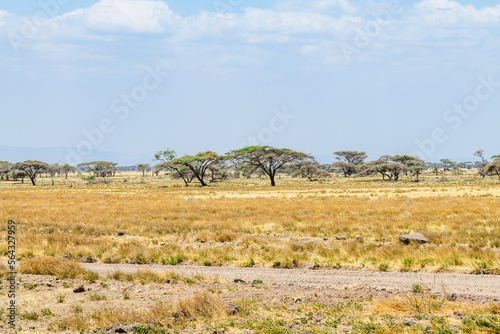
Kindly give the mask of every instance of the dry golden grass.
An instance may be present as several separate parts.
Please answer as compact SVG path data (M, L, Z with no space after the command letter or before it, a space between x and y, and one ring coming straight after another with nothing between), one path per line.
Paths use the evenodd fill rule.
M78 262L69 260L46 256L42 256L36 258L26 259L20 263L20 272L25 274L44 275L52 275L57 276L63 278L75 278L80 276L85 273L85 269L82 268Z
M158 301L149 309L143 310L128 309L117 307L103 307L97 310L89 312L81 311L83 312L67 315L55 321L49 328L60 330L70 330L84 332L90 329L99 327L104 328L111 324L143 324L147 323L148 325L166 327L171 326L176 321L195 317L201 320L212 320L221 319L226 316L226 310L225 305L219 296L205 292L199 292L190 297L179 300L177 303ZM177 320L171 320L174 314Z
M0 263L0 277L3 277L8 271L6 266L2 263Z
M140 270L130 273L125 273L120 271L116 271L108 275L108 278L111 279L125 282L137 282L142 284L151 283L163 283L168 280L181 281L185 282L189 284L195 283L201 281L207 281L208 279L201 274L197 274L192 277L188 277L182 276L174 272L154 272L146 270ZM211 281L218 281L215 279L211 279Z
M377 270L386 266L388 271L434 271L494 273L500 268L500 201L498 185L490 180L484 181L469 176L451 177L449 182L442 182L427 175L420 184L406 182L390 183L374 179L353 179L336 178L325 184L283 179L276 188L267 187L265 180L236 180L205 188L193 187L186 188L169 180L145 178L150 183L139 181L122 183L119 176L107 185L88 185L72 180L74 185L27 187L3 186L0 190L0 220L14 218L18 223L18 255L20 259L43 256L69 257L76 260L112 263L145 263L283 267L307 267L317 263L324 267ZM397 241L400 234L419 232L429 237L429 244L404 246ZM7 246L4 240L0 245L0 254L6 254ZM345 235L348 240L336 241L335 236ZM0 226L0 233L6 233L6 226ZM116 237L117 232L125 232L124 237Z
M226 312L225 306L221 298L217 295L206 292L197 292L194 296L180 300L179 305L180 310L185 317L190 318L192 317L195 318L201 317L207 319L214 319L221 318L225 316Z

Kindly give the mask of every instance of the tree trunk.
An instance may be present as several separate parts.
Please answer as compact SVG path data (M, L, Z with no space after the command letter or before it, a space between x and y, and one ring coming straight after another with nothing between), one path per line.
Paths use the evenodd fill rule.
M269 175L271 183L271 186L275 186L276 185L275 182L275 175L271 174L272 175Z

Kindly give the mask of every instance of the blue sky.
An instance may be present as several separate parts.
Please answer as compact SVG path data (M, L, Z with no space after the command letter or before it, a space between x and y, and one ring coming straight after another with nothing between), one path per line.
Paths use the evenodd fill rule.
M251 1L239 0L152 1L144 0L46 0L42 1L0 1L0 104L2 112L2 132L0 144L0 160L22 158L11 148L60 148L55 155L41 152L36 158L64 162L83 162L110 151L109 156L124 164L148 161L156 150L172 148L182 155L207 150L223 153L244 145L259 144L291 148L313 154L323 162L330 162L336 150L365 150L373 160L384 154L416 154L430 162L445 158L456 160L473 160L472 152L482 147L488 155L500 154L498 125L500 121L500 5L498 1L459 1L437 0L406 1L302 0Z

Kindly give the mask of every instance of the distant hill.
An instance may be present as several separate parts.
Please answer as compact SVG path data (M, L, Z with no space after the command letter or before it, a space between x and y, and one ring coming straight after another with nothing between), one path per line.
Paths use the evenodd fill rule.
M124 153L99 151L95 150L87 156L81 158L79 162L75 156L70 154L71 151L75 152L73 148L60 147L44 148L18 147L4 146L0 145L0 160L12 162L18 162L28 160L38 160L50 163L68 163L75 165L80 162L84 162L100 160L116 162L120 165L134 165L138 163L152 163L152 155L154 154L148 155L144 154L136 155Z

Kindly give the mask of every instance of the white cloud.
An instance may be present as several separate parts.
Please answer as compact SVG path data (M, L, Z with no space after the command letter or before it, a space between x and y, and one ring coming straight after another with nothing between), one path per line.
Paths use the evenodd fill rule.
M350 19L342 18L338 19L333 17L317 13L297 12L282 12L259 9L247 9L242 19L242 26L246 31L253 32L259 31L278 32L285 34L314 33L334 33L340 31L345 28L346 22Z
M324 34L335 35L345 30L348 25L359 21L357 17L347 16L336 17L320 13L320 8L328 8L332 6L346 6L352 11L345 0L322 0L308 6L319 11L283 10L268 10L256 8L246 8L243 14L228 13L224 14L213 12L203 12L197 15L183 18L172 11L167 4L161 1L141 0L102 0L90 8L79 9L52 19L53 31L60 32L77 32L81 34L92 34L94 30L118 32L157 33L174 33L179 39L194 38L205 36L220 36L227 33L243 36L251 34L262 33L263 40L270 41L269 36L277 36L280 41L290 40L290 35L299 34ZM260 40L261 38L254 36L251 40Z
M281 10L306 11L312 11L321 12L330 10L335 9L339 9L346 13L355 13L358 9L352 5L346 0L283 0L278 3L277 8Z
M425 0L416 4L415 6L417 18L421 19L426 25L451 27L456 26L484 24L496 23L500 22L500 5L493 7L485 7L477 10L473 5L469 5L463 6L454 1L444 0Z
M0 27L5 23L4 18L11 15L7 12L2 10L0 10Z
M135 32L148 33L171 32L176 29L182 19L171 11L167 4L161 1L139 0L102 0L89 8L81 9L68 13L62 15L56 18L56 22L71 25L76 28L81 28L93 30Z

